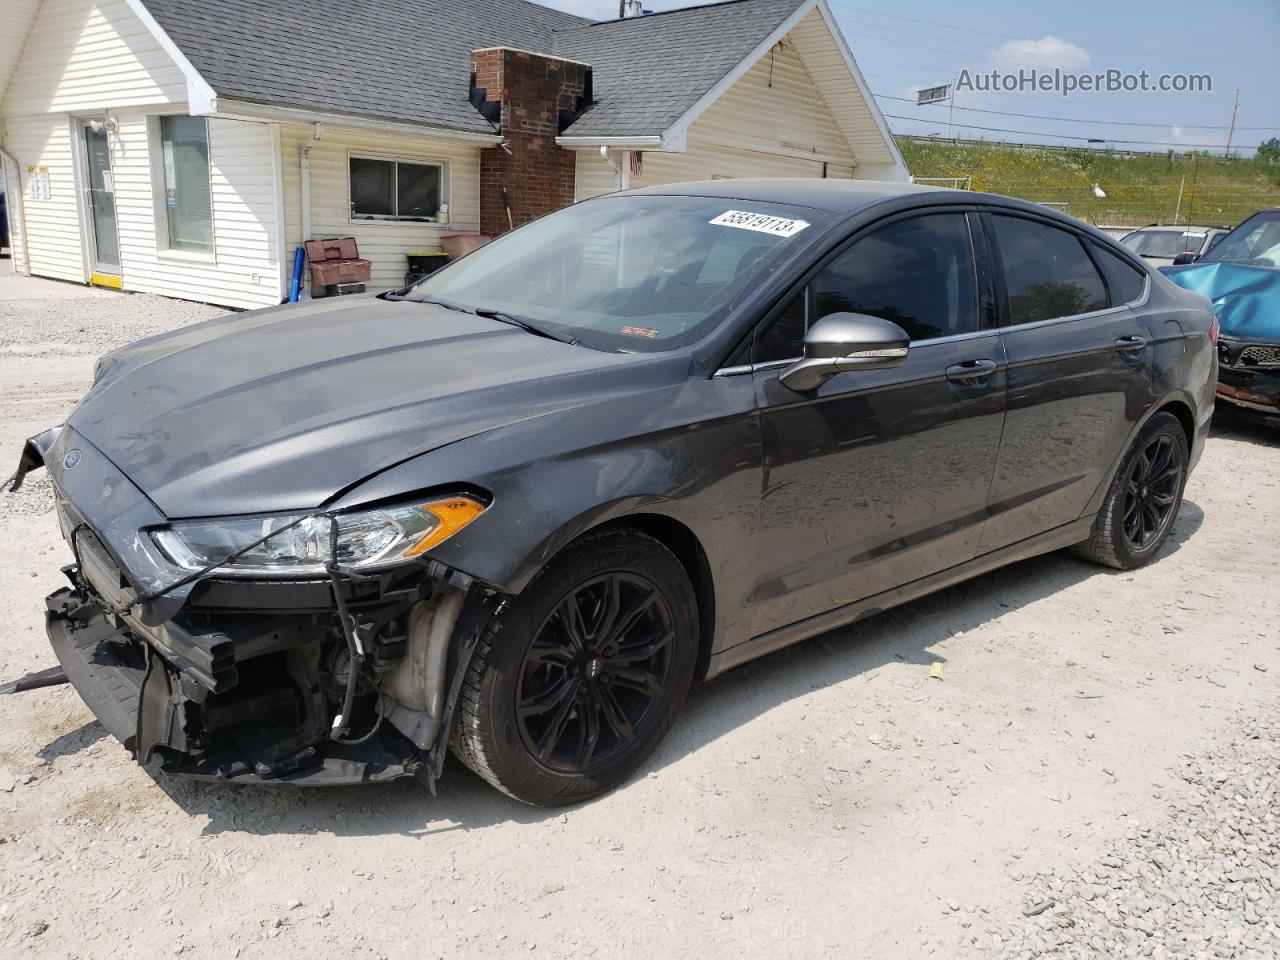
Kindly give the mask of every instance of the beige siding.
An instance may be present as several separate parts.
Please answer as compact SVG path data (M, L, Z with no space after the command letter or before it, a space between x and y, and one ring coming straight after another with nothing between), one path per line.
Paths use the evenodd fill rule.
M123 0L45 0L37 13L0 107L6 117L181 102L186 101L186 78Z
M152 150L158 150L157 118L140 113L121 115L112 150L123 288L236 307L257 307L279 302L280 290L275 250L275 212L271 133L269 124L220 119L208 120L214 251L210 256L163 250L167 240L161 196L164 184L159 173L153 178Z
M630 177L632 188L720 177L822 177L849 178L855 175L855 158L793 43L789 40L759 61L690 126L685 152L645 151L642 175ZM577 196L579 200L616 189L613 168L594 151L580 151L577 160Z
M71 120L65 115L46 115L5 120L6 147L20 165L20 183L9 183L6 189L22 191L32 273L39 275L80 282L88 279L83 258L76 181L72 155ZM48 172L50 188L48 199L33 199L26 193L29 182L27 167L46 167ZM22 263L22 250L15 250L15 263Z
M688 135L690 150L727 147L739 154L750 153L763 156L793 160L791 176L821 176L821 162L853 165L854 157L790 37L766 55L724 93L691 125Z
M0 106L4 101L7 87L21 53L41 0L3 0L1 7L4 12L3 25L0 29Z
M479 146L426 137L390 135L326 126L323 138L310 151L312 239L352 236L357 240L361 256L372 261L372 278L368 290L384 290L402 285L407 268L406 253L439 252L442 234L477 231L479 227ZM350 221L348 157L355 155L442 162L446 165L449 223L438 224ZM287 261L291 263L294 250L302 241L300 149L313 132L311 126L283 125L281 136Z
M626 162L625 154L621 151L611 151L611 163L600 156L598 149L577 151L575 171L575 200L580 201L615 191L619 188L619 175L613 164Z
M877 178L891 174L905 178L905 170L893 170L880 165L896 163L896 158L865 99L852 77L835 39L816 8L802 20L788 36L801 55L833 116L838 117L842 134L860 163L875 165L874 174ZM866 175L874 171L869 169L860 173Z

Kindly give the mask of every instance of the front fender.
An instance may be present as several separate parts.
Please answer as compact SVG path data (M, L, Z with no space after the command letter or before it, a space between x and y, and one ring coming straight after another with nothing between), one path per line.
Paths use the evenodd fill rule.
M532 423L491 431L414 459L361 485L333 506L343 508L461 484L483 489L493 497L489 510L431 552L430 556L507 594L518 594L560 549L587 530L631 514L658 514L686 526L703 545L716 587L719 625L727 629L741 611L733 606L734 587L749 583L754 544L750 539L760 507L761 438L750 377L691 380L644 396L609 400Z

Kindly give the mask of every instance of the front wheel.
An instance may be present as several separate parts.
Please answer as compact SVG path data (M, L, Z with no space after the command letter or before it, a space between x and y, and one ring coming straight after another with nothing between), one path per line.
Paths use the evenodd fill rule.
M1156 413L1139 433L1113 480L1097 516L1089 539L1073 548L1080 556L1098 563L1121 569L1132 569L1150 562L1166 542L1181 504L1189 463L1188 440L1179 421L1171 413Z
M585 535L560 553L517 599L490 623L475 652L465 680L452 745L455 754L478 775L515 799L538 805L568 804L599 795L629 777L664 737L691 685L697 653L698 621L693 588L680 561L657 540L630 529L615 528Z

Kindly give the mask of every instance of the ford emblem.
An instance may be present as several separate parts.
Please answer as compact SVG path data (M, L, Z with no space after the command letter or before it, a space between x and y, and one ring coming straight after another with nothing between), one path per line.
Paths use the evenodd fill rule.
M82 459L82 453L80 449L76 448L69 451L64 457L62 462L65 469L70 469L76 467Z

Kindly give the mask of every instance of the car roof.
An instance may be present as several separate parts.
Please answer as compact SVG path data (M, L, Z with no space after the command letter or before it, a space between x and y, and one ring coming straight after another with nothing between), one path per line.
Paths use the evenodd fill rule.
M907 201L899 206L910 206L910 200L915 197L933 204L984 204L1029 212L1072 228L1087 230L1105 238L1091 226L1071 216L1030 201L984 192L959 190L899 182L847 179L791 178L747 179L743 178L683 182L635 189L608 196L694 196L797 205L831 212L846 218L871 207L895 201Z
M957 202L973 202L974 196L988 196L970 192L898 182L863 180L803 178L720 179L667 184L627 191L628 195L694 196L792 204L843 213L851 213L882 200L913 195L931 195L943 201L951 194Z

